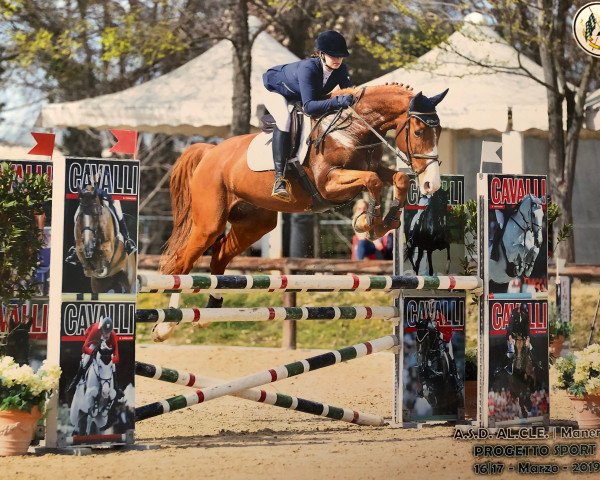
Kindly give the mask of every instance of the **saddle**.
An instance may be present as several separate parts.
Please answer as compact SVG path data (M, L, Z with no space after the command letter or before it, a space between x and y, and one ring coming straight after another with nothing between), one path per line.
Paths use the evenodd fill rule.
M319 213L337 208L342 205L329 202L322 197L304 170L303 163L308 156L310 146L310 124L305 125L305 121L309 118L303 111L300 103L295 103L290 114L291 116L291 126L290 130L291 144L290 150L288 153L288 169L286 176L291 175L296 177L299 181L304 189L311 195L312 201L310 211ZM267 114L260 118L262 132L270 137L276 125L274 116ZM266 170L262 168L253 167L250 157L248 162L251 169L257 171ZM256 142L260 140L258 136L251 144L249 151L249 156L255 153L250 153ZM268 144L268 148L271 149L270 138ZM306 138L306 147L305 149L303 143Z

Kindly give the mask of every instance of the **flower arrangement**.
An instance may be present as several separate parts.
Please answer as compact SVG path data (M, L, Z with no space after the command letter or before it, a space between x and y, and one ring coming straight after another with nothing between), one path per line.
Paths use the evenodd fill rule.
M558 359L556 363L556 368L557 378L555 384L559 389L564 389L570 394L577 397L583 397L587 395L600 395L600 344L592 344L583 350Z
M58 386L60 375L60 368L56 366L50 366L45 361L35 373L30 366L17 364L11 356L0 357L0 410L14 410L30 412L36 406L42 414L44 412L46 401Z

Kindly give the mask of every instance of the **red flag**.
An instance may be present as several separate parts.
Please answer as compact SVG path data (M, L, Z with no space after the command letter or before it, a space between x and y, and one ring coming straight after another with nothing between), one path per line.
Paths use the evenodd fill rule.
M36 145L28 152L28 154L35 155L43 155L52 157L53 152L55 143L55 134L51 133L44 133L30 132L36 141Z
M117 143L108 151L116 153L131 154L135 157L137 152L137 136L138 132L129 130L111 130L111 133L116 137Z

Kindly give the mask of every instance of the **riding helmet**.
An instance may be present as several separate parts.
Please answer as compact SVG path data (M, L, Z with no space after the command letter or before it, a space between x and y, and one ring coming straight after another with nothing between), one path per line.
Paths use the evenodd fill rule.
M346 57L350 55L348 51L345 38L339 33L333 30L329 30L318 34L315 44L315 49L331 56L336 57Z
M109 334L113 329L113 322L111 318L110 317L106 317L102 319L101 324L101 331L105 334Z

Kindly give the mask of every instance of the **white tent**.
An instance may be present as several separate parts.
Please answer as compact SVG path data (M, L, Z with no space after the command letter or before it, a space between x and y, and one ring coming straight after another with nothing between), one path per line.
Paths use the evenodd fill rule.
M222 40L204 53L174 71L137 86L115 93L77 101L45 105L37 124L43 127L66 127L106 129L110 128L133 129L140 131L188 135L199 134L206 136L225 136L228 132L232 117L233 71L232 59L233 49L231 42ZM251 101L251 125L258 126L258 120L255 115L257 105L262 104L262 74L269 68L275 65L297 61L297 57L266 33L262 32L257 37L252 48Z
M369 84L381 84L387 82L397 82L408 84L430 96L449 87L449 93L437 109L444 127L455 130L463 129L507 131L508 111L512 109L512 130L523 131L534 129L545 131L548 125L546 109L547 101L545 89L541 84L525 75L525 69L538 79L543 79L542 67L520 54L488 26L484 25L480 14L469 14L461 30L452 34L445 43L433 49L421 57L409 68L400 68L369 82Z

